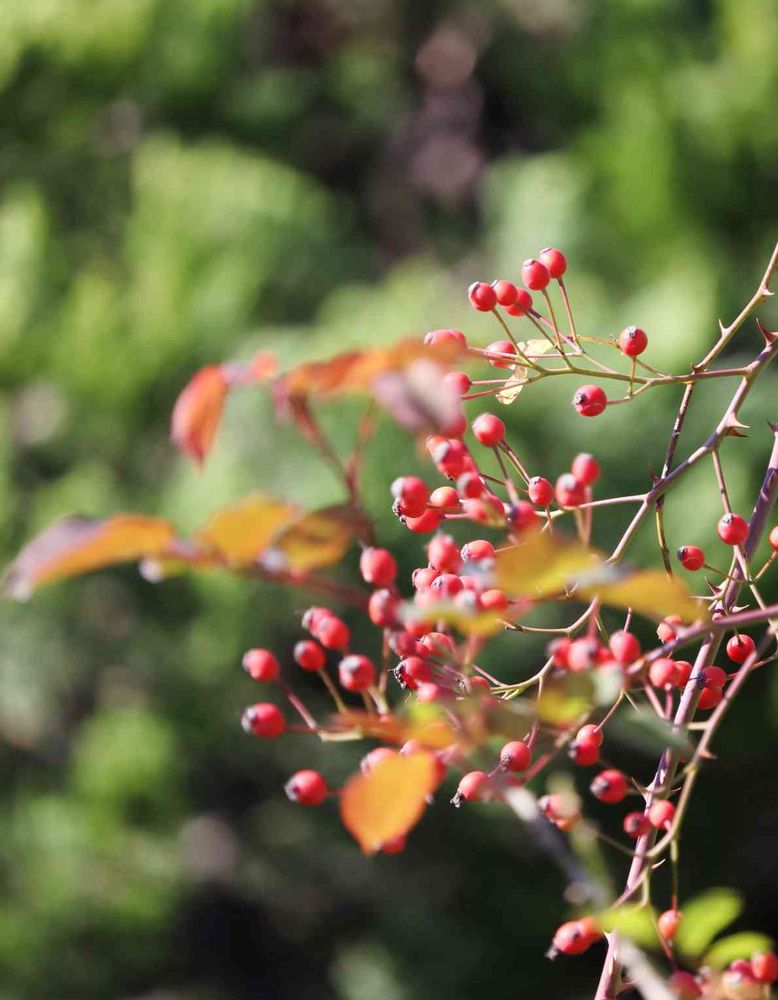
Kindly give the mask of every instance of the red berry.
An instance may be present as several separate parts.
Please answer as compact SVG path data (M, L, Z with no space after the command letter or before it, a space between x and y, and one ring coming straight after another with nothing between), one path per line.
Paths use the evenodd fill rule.
M551 641L546 648L546 653L553 661L555 666L562 669L568 669L569 665L568 656L572 641L568 636Z
M420 642L421 650L426 650L427 655L443 659L449 658L456 650L453 640L446 633L430 631L423 635Z
M466 462L469 456L466 448L462 441L457 439L442 439L435 447L432 453L433 460L440 473L450 479L457 479L465 469Z
M727 544L734 546L742 544L747 539L749 532L749 526L745 519L736 514L729 513L722 516L718 523L717 528L718 534L721 540Z
M493 447L499 444L503 441L505 434L505 425L501 419L495 415L488 413L483 413L476 418L472 424L472 430L477 440L482 444L486 446Z
M702 669L702 676L706 687L723 687L727 680L727 673L720 666L712 665Z
M555 494L557 502L561 507L577 507L586 502L588 494L585 486L578 481L572 473L564 473L557 479L555 487Z
M378 627L385 628L397 625L398 600L392 592L386 589L375 590L368 601L368 615L372 623Z
M348 647L350 639L350 633L348 628L342 620L332 613L318 620L312 632L321 645L328 649L337 650L342 650Z
M380 763L384 760L396 757L399 752L388 747L377 747L372 750L363 757L360 763L360 769L363 774L368 774Z
M326 655L324 649L314 641L308 640L301 640L294 646L293 655L296 663L304 670L313 672L321 670L324 666L326 662Z
M540 291L546 288L551 280L551 276L545 265L538 260L534 259L529 259L523 262L521 270L521 275L522 281L527 288L534 291Z
M469 390L472 384L472 380L465 372L459 371L453 371L447 373L444 377L444 382L449 386L453 388L459 396L464 396Z
M666 690L677 686L677 675L676 662L669 658L660 658L653 662L649 669L649 679L652 685L661 689Z
M677 551L677 557L682 566L689 571L696 571L702 568L705 562L705 555L702 549L696 546L691 545L680 547Z
M515 304L518 294L518 288L512 282L502 279L492 281L492 287L495 293L497 302L503 306L509 306Z
M700 694L698 702L698 708L705 710L709 710L715 707L723 698L723 688L713 685L705 687Z
M650 823L654 828L659 829L669 830L675 815L675 806L669 800L659 800L652 803L647 813L647 817Z
M657 635L661 642L665 643L669 642L677 637L677 626L681 624L681 617L678 615L669 615L659 625L656 630Z
M413 587L417 590L424 590L430 587L439 574L438 570L432 567L419 567L413 571L412 578Z
M635 662L639 657L641 653L641 646L636 636L631 632L624 630L619 630L611 635L609 642L609 648L614 658L620 665L625 666Z
M681 912L674 909L663 912L657 919L657 925L660 933L663 938L668 941L672 941L675 937L682 918Z
M741 664L755 651L755 641L748 635L740 634L731 637L727 643L726 650L728 656L735 663Z
M690 973L682 970L677 970L670 978L668 985L673 992L677 1000L696 1000L702 995L702 991L694 976Z
M453 344L463 348L467 346L466 338L463 332L455 329L441 329L428 332L424 338L424 344L432 346L438 346L446 344Z
M554 495L554 491L550 481L540 476L535 476L530 479L528 483L528 491L531 502L539 506L545 507L549 506L553 499Z
M427 486L420 478L413 476L407 476L396 479L392 484L391 493L395 500L395 513L405 517L416 518L420 517L425 513L429 494Z
M477 311L492 311L497 303L497 296L494 288L490 285L484 282L475 282L468 288L468 295L471 304Z
M419 702L426 704L437 702L450 696L450 691L441 685L434 682L425 682L417 685L416 694Z
M624 817L623 824L624 832L633 839L637 840L651 829L651 823L643 813L635 811L629 813Z
M549 820L561 830L570 830L580 818L580 811L576 799L571 796L567 796L560 794L543 795L538 801L539 808Z
M511 505L507 514L508 520L512 528L517 532L523 532L538 527L539 523L538 514L530 502L520 500L515 504Z
M593 385L584 385L577 390L573 398L573 405L579 414L586 417L593 417L598 415L604 411L607 405L607 398L604 392L599 386Z
M471 771L463 776L459 783L455 797L453 801L456 803L461 800L470 801L482 801L489 796L489 787L490 783L488 775L482 771Z
M590 786L590 790L594 797L603 802L611 804L619 803L626 797L628 789L628 782L626 777L622 772L615 769L608 769L601 772L595 777Z
M435 535L427 545L427 554L430 566L442 572L451 572L457 570L460 565L460 555L459 550L453 538L447 534L440 533Z
M551 277L555 279L559 278L566 272L567 266L567 261L565 256L558 248L548 247L539 252L539 260L546 268Z
M490 364L496 368L508 369L513 367L516 362L516 347L510 340L499 340L487 345L485 351L485 355ZM489 355L510 355L512 358L492 357Z
M581 745L575 742L570 745L568 752L569 756L575 764L585 767L593 765L599 761L599 749L596 745L586 744Z
M583 637L572 641L567 653L567 660L568 668L574 672L583 672L592 668L597 664L601 645L596 638Z
M358 654L352 654L342 659L339 664L339 680L342 687L351 692L362 692L371 687L375 682L376 671L372 662L368 657Z
M751 960L751 966L752 972L756 980L761 983L771 983L778 979L778 957L772 953L761 953L753 956Z
M481 595L481 605L484 610L495 611L499 612L505 610L508 606L509 602L505 593L501 590L493 588L483 592Z
M685 687L688 682L692 672L692 664L687 661L675 661L675 684L676 688L681 689Z
M531 762L531 751L529 747L525 742L518 740L508 742L504 745L500 753L500 765L503 770L514 772L520 772L526 770L529 766Z
M484 492L485 488L483 482L478 474L470 472L465 472L457 479L457 491L462 497L474 499L480 497Z
M602 732L595 724L587 724L580 729L577 734L575 740L576 744L580 746L590 746L598 749L602 745L604 737Z
M495 552L494 547L488 540L476 539L465 544L460 551L461 560L466 563L480 562L487 559L493 559Z
M580 453L574 459L571 466L571 471L577 480L584 485L591 485L598 480L601 474L601 469L599 463L593 455L586 453Z
M308 806L318 806L323 802L328 793L326 782L323 776L315 770L306 769L297 772L286 782L284 789L287 796L291 801Z
M244 731L268 739L276 738L286 730L286 722L280 710L274 705L270 703L258 703L244 710L241 722Z
M621 350L627 357L635 357L643 353L647 346L648 341L646 333L640 328L635 326L631 326L624 329L619 336L618 343Z
M533 302L532 297L529 292L522 288L518 288L516 300L510 305L506 307L506 311L511 315L516 316L522 316L527 314L532 308Z
M774 551L778 552L778 524L772 528L768 537L769 544Z
M406 516L404 522L406 527L414 533L425 534L433 532L439 527L442 517L438 511L431 509L427 509L423 514L417 517Z
M386 587L394 582L397 572L397 564L392 554L387 549L369 547L364 550L360 558L360 571L365 582L378 587Z
M333 615L333 613L329 608L312 606L305 611L302 616L302 627L313 634L324 619Z
M464 587L464 583L460 577L451 573L444 573L439 575L431 585L430 591L441 598L448 599L454 598L457 594L461 593Z
M242 662L244 669L254 680L262 682L271 682L277 679L280 669L278 661L272 652L266 649L256 648L248 651L244 656Z
M456 489L450 486L441 486L432 491L429 498L429 505L436 508L459 508L459 496Z
M382 853L389 855L395 855L401 853L405 849L407 841L405 836L399 836L383 843L380 849Z
M560 953L572 956L581 954L587 951L596 938L592 936L590 928L582 921L571 921L561 925L556 931L553 940L553 947Z
M418 684L432 682L434 674L429 662L419 656L413 655L402 660L395 669L395 675L398 681L411 690L415 690Z
M481 312L491 312L497 304L497 294L491 285L487 285L485 281L474 281L472 285L468 288L467 293L471 306Z

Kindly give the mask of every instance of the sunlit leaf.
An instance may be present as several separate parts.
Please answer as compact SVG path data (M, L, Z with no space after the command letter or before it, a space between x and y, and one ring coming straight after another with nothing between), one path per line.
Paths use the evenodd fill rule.
M201 464L213 445L220 421L229 384L228 374L225 366L209 365L199 370L179 395L174 407L171 420L171 440L186 455Z
M598 554L582 542L566 539L543 532L532 532L521 544L497 553L495 561L495 577L497 586L511 596L537 598L562 592L577 575L598 564Z
M464 635L481 636L488 636L504 629L504 622L512 617L512 612L507 610L499 612L471 609L464 606L459 606L449 601L442 601L429 607L420 607L410 600L400 606L398 613L400 620L405 623L428 620L433 617L436 622L443 622L455 628Z
M404 835L420 820L426 806L426 801L437 785L437 771L432 755L424 752L405 755L399 754L382 760L366 774L357 774L348 781L341 794L340 802L342 822L367 854L375 853L387 842Z
M204 527L196 534L195 540L200 546L213 549L230 562L251 563L266 550L282 526L289 524L299 513L295 506L275 498L261 494L253 494L234 506L220 510L211 515Z
M502 388L496 393L495 397L496 401L504 405L509 405L515 401L524 388L528 370L525 366L515 365L513 369L512 373L504 383Z
M544 722L558 726L565 726L574 722L589 710L593 704L595 691L593 682L588 674L565 673L546 682L536 704L538 716Z
M343 740L372 738L388 744L401 745L412 738L431 750L443 749L457 741L458 735L436 705L425 705L415 702L410 705L407 716L382 716L358 710L341 713L332 719L324 739Z
M706 616L704 605L692 598L682 581L676 577L669 577L661 570L632 571L625 567L604 565L593 574L582 577L578 591L584 599L590 600L596 597L604 604L624 608L631 608L635 613L658 619L674 614L679 615L684 622L692 622Z
M713 888L685 902L683 906L683 919L679 927L675 940L675 945L679 952L690 957L700 956L719 932L737 919L743 908L741 896L734 890L727 888Z
M287 571L295 573L305 573L338 562L356 538L364 536L368 526L363 513L348 505L342 505L323 509L303 516L280 530L261 558L261 562L269 571Z
M21 600L28 598L33 591L42 584L89 572L106 566L166 554L174 540L174 529L167 520L136 515L118 515L105 520L95 520L78 517L68 517L55 523L25 547L7 572L3 589L8 595Z
M773 941L766 935L755 932L742 932L730 935L715 942L704 955L703 964L720 970L738 958L749 959L755 954L772 951Z
M598 922L605 932L615 931L642 947L653 947L659 943L658 932L656 928L657 912L649 906L624 905L619 907L606 910L595 915Z

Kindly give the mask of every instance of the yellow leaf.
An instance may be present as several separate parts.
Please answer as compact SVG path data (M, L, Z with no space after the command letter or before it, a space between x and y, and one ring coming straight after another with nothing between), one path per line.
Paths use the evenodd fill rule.
M400 754L382 760L367 774L358 774L351 778L344 788L340 798L341 816L344 824L367 854L375 853L387 842L405 835L420 819L425 809L427 797L434 791L437 783L437 773L433 757L424 752L407 755Z
M230 562L251 563L265 551L280 528L294 519L298 513L297 508L289 503L261 494L253 494L234 506L215 512L194 538L198 544L215 550Z
M600 558L597 552L581 542L566 539L543 532L533 532L521 544L498 553L495 562L496 585L512 597L540 598L564 591L576 576L586 569L597 565Z
M519 365L515 365L512 373L496 395L496 401L504 405L508 405L514 402L524 388L525 380L527 376L528 368Z
M171 419L171 439L178 448L199 464L203 462L213 445L220 422L229 385L228 376L224 366L218 365L208 365L197 372L181 392L175 404Z
M297 573L306 573L318 568L331 565L340 560L356 537L364 535L367 526L364 516L356 509L346 505L327 508L305 515L282 529L274 538L261 560L268 570L282 570Z
M148 557L161 556L168 552L174 540L174 529L167 520L136 515L118 515L105 520L94 520L75 516L62 519L48 528L25 547L7 572L3 588L6 593L19 600L27 599L34 590L42 584L89 572L107 566Z
M581 581L578 591L583 599L590 600L596 597L604 604L624 608L631 608L636 613L652 618L660 619L672 614L678 614L684 623L688 623L707 617L707 610L703 604L691 597L682 581L675 577L668 577L663 570L630 571L621 567L604 567L595 574L599 579Z

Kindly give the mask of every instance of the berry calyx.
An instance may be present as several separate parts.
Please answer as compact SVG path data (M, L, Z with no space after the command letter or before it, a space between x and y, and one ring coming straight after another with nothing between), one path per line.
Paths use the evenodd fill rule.
M266 739L278 738L286 729L286 721L278 707L270 703L258 703L247 708L244 712L241 720L241 724L244 731Z
M487 413L483 413L476 418L472 424L472 430L477 440L482 444L486 446L493 447L499 444L503 441L505 434L505 425L501 419L495 415Z
M327 796L328 790L325 779L318 771L306 769L297 772L286 782L284 789L287 796L291 801L308 806L319 806Z
M619 336L618 343L620 349L627 357L637 357L645 351L648 343L648 339L645 331L635 326L631 326L624 329Z
M538 258L541 263L545 266L551 278L558 279L567 271L567 261L565 256L559 249L552 247L547 247L540 251Z
M475 282L468 288L468 296L471 304L476 310L485 312L493 310L497 303L497 296L494 288L490 285L484 282Z
M267 649L256 648L247 651L242 660L242 664L247 673L255 680L261 682L271 682L276 680L279 675L280 669L278 661L274 654Z
M604 411L607 405L607 398L604 392L599 386L593 385L584 385L577 390L572 401L574 407L580 415L587 417L593 417L598 415Z
M542 291L547 287L551 280L551 276L547 268L541 261L532 258L524 261L521 270L521 275L522 281L527 288L534 291Z
M620 802L626 797L628 789L628 782L626 777L621 771L614 769L608 769L599 773L590 784L590 790L593 796L604 803L615 804Z
M705 562L705 555L703 550L696 546L690 545L680 547L677 551L677 557L682 566L689 571L696 571L702 568Z
M742 544L747 539L749 532L748 522L739 515L732 513L727 513L721 517L716 528L720 539L727 544L734 546Z
M525 742L518 740L508 742L504 745L500 753L500 767L504 770L512 772L520 772L526 770L529 766L531 762L531 750Z

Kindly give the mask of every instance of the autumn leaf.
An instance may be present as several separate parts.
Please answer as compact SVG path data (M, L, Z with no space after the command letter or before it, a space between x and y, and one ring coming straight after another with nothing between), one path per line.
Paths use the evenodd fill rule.
M424 705L417 702L411 702L406 717L395 714L381 716L356 709L340 713L331 720L327 733L322 735L322 739L335 741L370 738L389 744L401 745L412 739L430 750L444 749L457 741L458 736L438 706Z
M414 361L406 370L386 372L375 379L373 386L374 396L401 427L413 433L445 433L461 416L461 397L458 391L442 377L444 373L441 367L428 359Z
M376 853L387 842L405 835L418 823L425 809L427 798L435 789L438 781L436 765L431 754L422 752L406 755L398 754L382 760L366 774L357 774L348 781L341 794L340 804L342 821L366 854Z
M349 505L342 505L323 509L303 516L279 531L261 558L262 565L269 571L286 571L301 574L335 563L341 559L355 538L364 536L369 526L363 513Z
M661 570L632 571L625 567L603 566L591 576L581 579L578 591L584 599L590 600L596 597L604 604L622 608L631 608L635 613L658 619L674 614L679 615L684 623L688 623L706 617L707 611L702 603L691 597L682 581L675 577L669 577Z
M18 600L25 600L42 584L89 572L107 566L167 554L174 540L174 528L167 520L136 515L118 515L105 520L94 520L75 516L64 518L51 526L26 546L8 570L4 582L4 592Z
M201 547L214 550L228 562L245 564L254 562L266 550L281 527L293 520L300 514L294 505L266 495L257 493L249 496L236 505L216 511L193 539Z
M534 532L518 545L497 553L495 564L496 586L512 596L531 598L540 598L564 591L577 574L598 564L601 558L597 552L581 542L566 539L543 532Z
M515 365L500 391L496 393L496 401L504 405L509 405L514 402L524 388L528 373L528 368L521 365ZM530 360L543 356L556 349L551 343L544 339L534 339L524 342L519 342L518 346L522 354Z
M171 440L181 451L199 464L203 462L213 445L220 421L230 379L225 365L210 365L199 370L179 395L173 410L171 422Z

